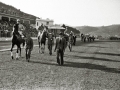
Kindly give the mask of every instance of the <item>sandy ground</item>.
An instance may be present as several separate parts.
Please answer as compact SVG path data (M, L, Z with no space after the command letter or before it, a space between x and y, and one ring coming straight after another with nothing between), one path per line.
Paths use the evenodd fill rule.
M45 54L42 54L38 53L38 47L34 47L32 53L30 62L26 62L25 57L25 53L23 49L22 50L22 57L19 58L19 60L14 59L14 60L11 59L9 51L1 52L0 53L0 90L120 90L120 42L100 41L89 43L83 43L78 40L76 46L73 46L73 50L71 53L67 48L65 53L64 60L65 61L63 66L59 66L56 62L56 54L54 51L52 56L50 56L48 50L46 45L46 47ZM14 58L15 56L15 50L14 53Z

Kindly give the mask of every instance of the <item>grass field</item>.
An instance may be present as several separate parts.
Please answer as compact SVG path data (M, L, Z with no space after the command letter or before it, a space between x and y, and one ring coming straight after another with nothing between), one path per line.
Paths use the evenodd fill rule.
M81 41L77 40L77 42L76 46L73 46L73 50L74 51L70 52L67 47L65 54L64 59L65 62L63 66L59 66L56 62L56 51L55 53L54 51L52 56L50 56L48 50L46 45L46 47L45 54L42 54L38 53L38 47L34 47L32 53L30 62L26 62L25 57L25 53L23 49L22 50L22 57L17 60L12 60L10 56L10 51L0 52L0 90L119 90L120 88L120 42L112 42L108 41L104 42L105 41L99 41L88 43L82 43ZM13 51L15 57L15 50L14 52Z

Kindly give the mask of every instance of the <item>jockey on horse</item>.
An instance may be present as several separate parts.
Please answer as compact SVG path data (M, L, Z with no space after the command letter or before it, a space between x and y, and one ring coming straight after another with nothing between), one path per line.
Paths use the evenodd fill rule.
M38 38L39 50L39 54L40 52L40 48L41 46L41 50L42 52L40 53L44 53L46 41L46 39L48 36L47 29L49 29L45 26L42 25L44 24L42 24L39 31L38 32Z
M20 51L20 57L21 55L21 46L20 46L23 42L23 47L25 45L25 41L22 37L23 35L21 31L21 33L17 31L19 31L19 21L21 20L17 19L17 23L14 25L12 33L13 33L12 37L12 41L11 54L12 59L13 59L13 55L12 50L13 52L14 45L17 45L17 49L16 58L17 60L19 58L18 51L19 49Z

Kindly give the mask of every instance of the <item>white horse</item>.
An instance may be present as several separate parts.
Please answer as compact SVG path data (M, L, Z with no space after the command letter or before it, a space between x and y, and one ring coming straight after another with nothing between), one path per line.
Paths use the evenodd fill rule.
M41 50L41 53L44 53L45 49L45 47L47 35L46 29L42 30L44 31L38 31L38 37L37 35L38 38L39 50L38 52L40 53Z

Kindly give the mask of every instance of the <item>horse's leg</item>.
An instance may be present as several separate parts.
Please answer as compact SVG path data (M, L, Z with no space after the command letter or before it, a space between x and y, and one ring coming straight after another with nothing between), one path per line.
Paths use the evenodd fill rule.
M50 44L49 49L50 47L49 52L50 50L50 55L52 55L52 44Z
M52 43L51 45L51 56L52 54Z
M43 52L43 48L42 43L40 43L41 47L40 48L42 54Z
M44 43L44 47L43 51L45 52L45 45Z
M20 45L17 45L17 47L16 58L17 60L19 57L19 55ZM21 54L21 51L20 52Z
M19 51L17 46L16 58L17 61L18 58L18 53Z
M14 59L12 51L13 51L14 44L12 44L11 51L11 55L12 59Z
M19 48L20 50L20 58L21 56L21 47Z
M26 51L26 62L28 59L28 49L24 50Z
M50 53L50 44L48 44L48 45L49 55Z
M69 47L70 52L71 50L71 46L72 46L70 42Z
M69 51L70 49L70 41L68 45Z
M28 62L29 62L31 54L31 49L28 49Z
M44 53L45 49L45 45L46 44L42 43L42 53Z
M39 51L38 51L40 54L40 42L38 42L39 46Z

